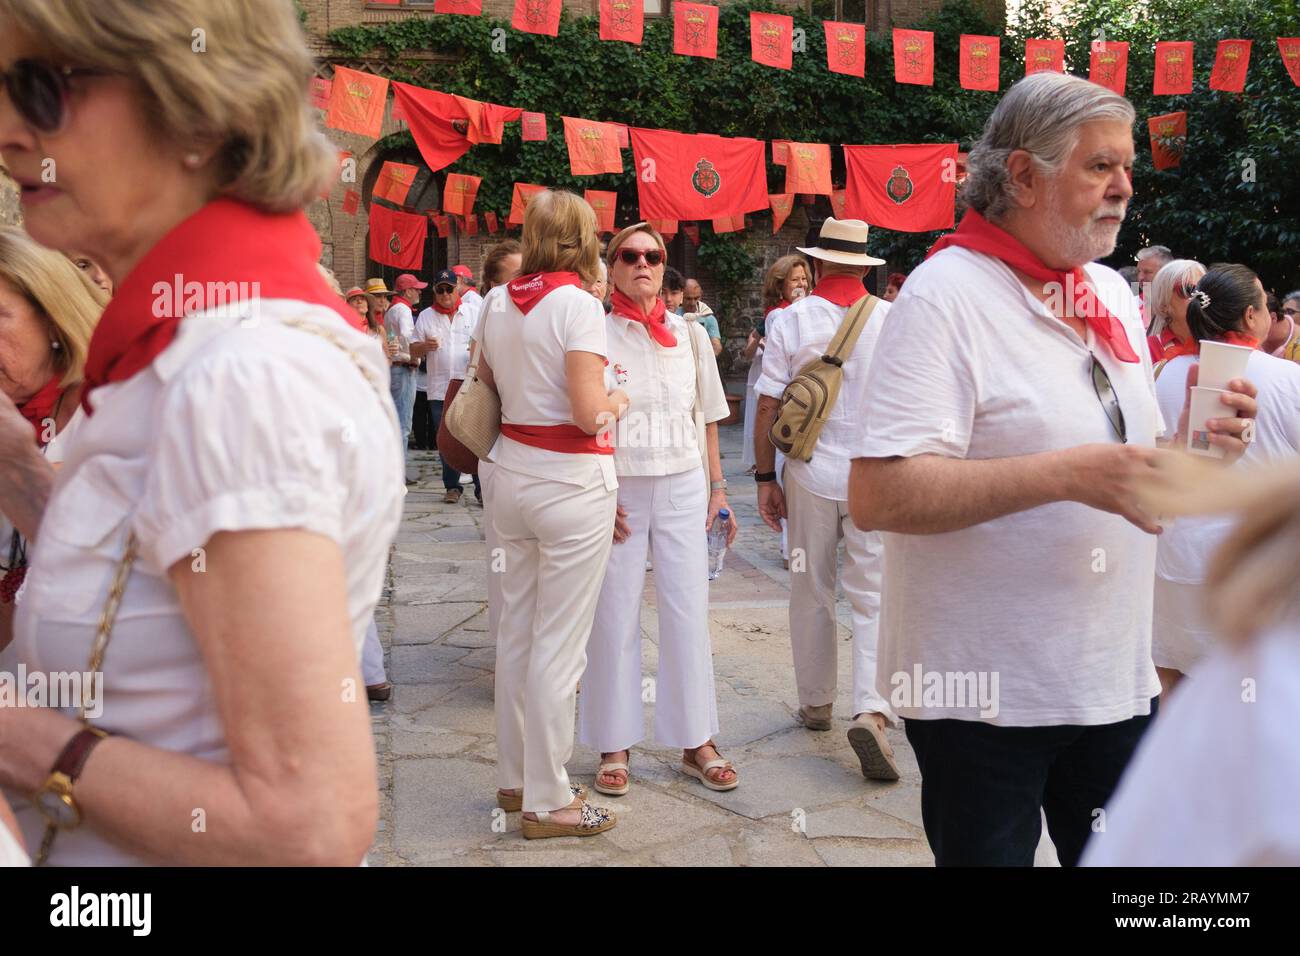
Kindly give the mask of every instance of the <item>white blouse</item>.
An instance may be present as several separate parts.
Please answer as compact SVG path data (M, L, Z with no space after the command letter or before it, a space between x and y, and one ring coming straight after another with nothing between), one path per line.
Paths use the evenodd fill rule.
M178 561L199 560L201 548L219 531L302 528L335 540L346 559L347 604L358 660L402 510L396 415L387 394L386 362L377 341L350 327L333 311L293 300L261 301L259 319L244 327L238 317L194 316L183 321L177 338L149 367L125 381L98 388L92 395L93 414L81 426L52 489L16 612L14 651L28 671L85 672L96 626L129 531L135 529L141 550L127 585L103 667L103 711L94 724L145 744L219 762L229 761L226 739L208 674L166 570ZM55 865L136 865L148 863L112 845L91 826L59 834L50 862ZM25 794L7 793L29 846L39 845L44 822ZM307 321L347 347L282 323L286 319Z

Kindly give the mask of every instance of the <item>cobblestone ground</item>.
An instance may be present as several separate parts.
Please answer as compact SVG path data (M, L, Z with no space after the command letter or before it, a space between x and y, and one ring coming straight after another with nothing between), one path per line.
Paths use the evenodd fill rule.
M632 792L616 799L593 793L592 801L617 809L619 826L597 837L524 841L518 814L504 815L495 806L493 691L494 648L487 635L483 509L474 503L471 485L458 505L444 505L436 454L413 451L405 517L392 556L388 585L377 613L394 694L388 703L372 705L382 796L380 831L370 857L371 865L871 865L932 865L921 826L919 772L902 730L888 732L904 776L892 785L865 780L845 737L849 719L850 649L847 603L840 601L840 692L833 731L813 734L794 723L797 702L788 637L788 572L782 568L778 538L757 517L753 484L742 472L739 426L723 428L724 469L741 531L721 577L711 585L710 621L720 718L719 748L735 764L742 784L729 793L715 793L676 771L681 752L655 747L650 733L652 705L647 705L647 741L632 750ZM643 599L644 674L658 669L652 571ZM568 765L571 777L590 786L600 755L578 747ZM1050 844L1044 843L1039 862L1052 862Z

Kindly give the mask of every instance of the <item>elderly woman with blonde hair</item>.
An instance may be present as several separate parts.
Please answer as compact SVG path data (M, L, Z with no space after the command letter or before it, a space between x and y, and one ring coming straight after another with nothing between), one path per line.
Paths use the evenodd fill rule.
M1149 300L1146 304L1152 320L1151 333L1148 337L1153 362L1160 362L1171 357L1172 353L1189 340L1190 335L1187 322L1187 313L1190 294L1206 271L1206 267L1196 260L1177 259L1168 262L1159 269L1151 283Z
M36 861L62 865L360 864L373 839L378 809L375 756L358 660L401 512L397 421L387 393L384 354L317 270L321 245L303 211L337 171L337 152L316 126L307 90L313 62L289 0L0 0L0 150L19 187L28 234L48 248L75 250L103 267L116 289L90 340L81 403L88 413L56 477L33 443L31 425L8 399L0 400L0 508L36 545L14 620L14 652L29 671L98 673L88 692L41 707L0 709L0 783ZM191 49L197 24L210 38L202 56ZM57 164L57 181L41 176L50 160Z

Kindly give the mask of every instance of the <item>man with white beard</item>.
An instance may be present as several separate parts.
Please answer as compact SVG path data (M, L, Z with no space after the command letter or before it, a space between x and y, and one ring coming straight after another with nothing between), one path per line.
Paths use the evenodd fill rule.
M923 823L938 865L1031 865L1039 842L1043 812L1062 864L1074 865L1153 713L1159 688L1151 656L1152 589L1158 525L1134 502L1134 482L1157 463L1155 437L1163 432L1142 321L1126 282L1094 259L1111 254L1132 193L1134 109L1125 98L1068 75L1040 73L1016 82L996 108L969 158L963 221L908 278L876 343L849 490L851 515L859 528L886 531L877 686L902 718L921 771ZM1246 447L1239 436L1255 409L1253 386L1236 379L1224 399L1226 417L1211 420L1212 438L1234 461ZM931 687L956 686L956 675L998 691L996 702L925 692L909 677L916 672L943 675Z

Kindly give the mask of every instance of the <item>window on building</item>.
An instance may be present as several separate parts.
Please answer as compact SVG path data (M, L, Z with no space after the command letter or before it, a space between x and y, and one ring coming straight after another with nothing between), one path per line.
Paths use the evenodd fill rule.
M867 10L871 0L806 0L806 8L809 13L822 19L840 22L848 22L865 23L867 19Z
M644 12L647 17L656 17L663 16L665 12L665 0L644 0Z

